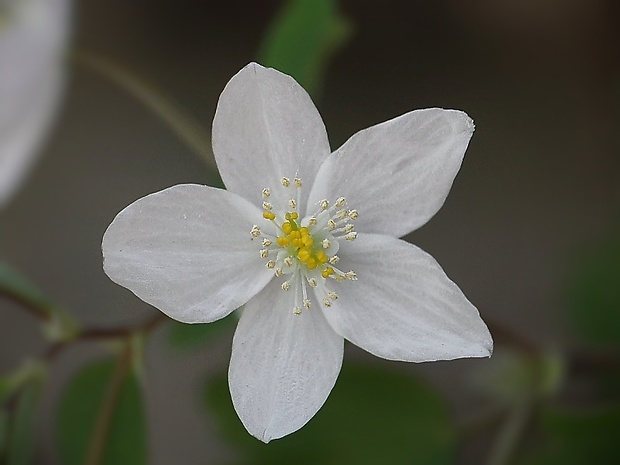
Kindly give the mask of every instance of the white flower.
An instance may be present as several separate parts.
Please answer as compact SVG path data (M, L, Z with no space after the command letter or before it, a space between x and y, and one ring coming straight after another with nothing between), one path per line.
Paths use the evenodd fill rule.
M49 128L61 97L65 81L65 68L63 60L68 38L70 0L4 0L0 4L0 206L4 205L20 184L34 160L43 137Z
M104 267L110 278L176 320L191 323L216 321L244 305L233 343L228 381L234 406L248 432L265 442L288 434L302 427L322 407L341 369L344 338L381 358L415 362L491 355L492 339L478 312L429 254L398 238L425 224L443 204L463 157L474 128L471 118L460 111L436 109L417 110L357 133L331 155L324 124L307 93L290 77L252 62L231 79L221 95L213 125L213 149L227 191L199 185L179 185L142 198L121 211L106 231L103 241Z

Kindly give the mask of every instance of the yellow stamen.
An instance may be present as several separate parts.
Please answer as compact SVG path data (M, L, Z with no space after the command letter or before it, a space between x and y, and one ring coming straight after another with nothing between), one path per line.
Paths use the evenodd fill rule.
M323 278L327 279L328 277L334 273L334 272L333 268L329 267L328 267L324 269L321 274Z

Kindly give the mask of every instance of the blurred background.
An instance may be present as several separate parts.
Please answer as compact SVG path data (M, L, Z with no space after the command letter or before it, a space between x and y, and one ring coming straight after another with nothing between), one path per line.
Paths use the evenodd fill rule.
M224 2L120 0L6 0L0 3L0 357L0 464L275 464L279 463L502 464L620 464L617 436L620 426L620 172L618 135L620 127L620 7L611 0L434 1L266 0ZM357 131L417 108L440 107L464 110L477 122L475 133L446 204L429 223L406 238L432 254L480 311L496 341L493 358L416 365L383 361L347 344L342 374L325 406L303 430L266 446L248 435L233 411L225 382L235 317L210 325L186 326L161 318L159 312L109 280L102 270L100 246L104 230L121 209L142 196L179 183L217 184L210 153L210 127L219 94L229 79L251 60L293 74L310 92L324 120L334 150Z

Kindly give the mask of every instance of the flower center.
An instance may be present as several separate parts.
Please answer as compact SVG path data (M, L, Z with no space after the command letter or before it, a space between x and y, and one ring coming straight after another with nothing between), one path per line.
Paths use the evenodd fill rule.
M286 177L281 180L282 187L288 194L292 189L296 190L295 198L290 198L284 208L278 208L270 203L271 191L268 187L262 190L263 204L263 217L268 223L262 228L255 224L250 232L253 238L262 237L260 257L267 260L266 266L274 270L275 276L286 278L281 287L284 291L294 291L294 303L293 312L297 315L301 314L303 308L309 309L312 305L307 286L314 288L317 297L325 307L330 307L339 296L328 287L328 279L333 279L337 281L356 280L357 276L353 271L343 272L336 266L339 261L338 253L340 240L354 241L357 236L352 221L358 218L358 211L346 209L347 200L342 196L332 204L326 199L319 201L316 210L312 215L301 219L297 210L300 200L302 180L296 177L292 181Z

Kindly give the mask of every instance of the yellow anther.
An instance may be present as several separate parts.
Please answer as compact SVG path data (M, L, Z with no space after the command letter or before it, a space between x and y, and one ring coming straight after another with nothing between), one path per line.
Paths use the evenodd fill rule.
M300 178L296 177L294 179L294 185L295 183L296 187L301 188L302 186L302 180Z
M311 255L307 248L303 248L299 250L297 254L298 258L302 261L305 262L309 259Z
M251 229L250 233L253 237L257 237L260 236L261 232L259 227L257 225L253 225L252 229Z
M281 247L286 247L288 244L289 246L289 240L288 238L284 236L281 236L277 238L277 244Z
M326 263L328 260L328 258L324 251L320 250L316 255L317 260L322 264Z
M320 201L319 204L320 207L323 211L328 209L329 208L329 204L328 200L324 199Z
M281 268L275 268L275 272L274 273L276 277L279 277L283 275L283 272Z
M312 237L308 235L303 235L301 241L302 239L303 244L308 247L313 245L313 241Z
M266 265L268 268L273 269L275 267L276 263L274 260L271 260L267 262Z
M359 215L357 211L358 210L350 210L348 213L349 218L353 220L355 220L357 219Z
M269 255L269 251L265 249L262 249L260 252L260 257L263 258L267 258Z
M289 187L290 185L290 179L286 177L283 177L281 180L281 184L285 187Z
M312 270L316 269L318 265L315 259L311 258L305 262L308 269Z
M271 245L272 245L272 241L268 239L264 238L262 242L263 247L267 247Z
M324 269L321 274L323 278L327 279L328 277L334 273L334 272L333 268L329 267L328 267Z
M338 198L335 204L337 208L340 208L346 204L346 199L343 197L339 197L341 198Z
M298 218L298 213L296 212L290 212L289 215L290 215L290 219L295 220L299 219Z
M288 222L286 222L282 224L282 229L285 234L290 234L292 230L292 227L290 223Z
M263 217L266 219L270 220L274 220L275 218L275 214L269 211L264 211L263 213Z

